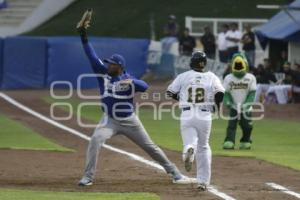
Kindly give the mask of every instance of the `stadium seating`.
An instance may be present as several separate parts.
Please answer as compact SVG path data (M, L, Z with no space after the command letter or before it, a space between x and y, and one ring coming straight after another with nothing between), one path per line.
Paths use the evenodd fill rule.
M32 12L42 1L43 0L25 0L27 1L21 0L7 0L7 3L8 7L0 11L0 26L15 27L21 24Z
M0 0L0 10L6 8L7 8L7 4L6 0Z
M13 36L28 32L42 24L50 19L59 13L76 0L65 0L61 1L45 0L7 0L7 7L0 10L0 36L3 37L9 36Z

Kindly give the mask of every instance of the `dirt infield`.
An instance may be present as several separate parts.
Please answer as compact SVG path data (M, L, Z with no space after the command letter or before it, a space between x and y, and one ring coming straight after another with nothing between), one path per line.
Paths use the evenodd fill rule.
M9 117L35 130L44 136L63 146L76 150L76 153L64 153L35 151L5 150L0 150L0 188L22 188L38 190L65 191L86 191L109 192L152 192L158 194L162 199L179 200L202 199L206 200L221 199L208 192L202 193L197 191L193 185L176 185L172 184L170 178L166 175L141 163L132 160L122 155L103 149L99 161L95 185L88 188L78 188L77 183L81 176L83 171L87 142L26 113L13 106L0 98L0 114L4 114ZM231 196L236 199L254 199L267 200L298 199L293 197L271 189L264 184L267 182L273 182L287 186L295 191L300 191L300 172L278 166L262 161L246 158L214 157L213 160L212 184L221 191ZM50 95L48 91L15 91L6 93L20 102L38 112L49 117L49 105L44 102L40 98L46 95ZM117 136L109 140L108 144L139 155L151 160L148 156L135 145L124 137ZM169 157L179 168L183 170L183 166L180 153L171 151L165 151ZM76 119L72 118L72 119L62 123L88 135L93 131L90 129L80 128L77 124ZM194 176L195 171L187 175Z

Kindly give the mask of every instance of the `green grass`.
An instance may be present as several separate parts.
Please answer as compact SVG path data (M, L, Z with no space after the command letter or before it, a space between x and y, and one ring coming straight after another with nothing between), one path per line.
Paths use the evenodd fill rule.
M248 151L242 151L238 150L230 151L226 151L222 149L222 145L225 135L227 123L225 120L214 120L213 123L211 139L211 145L214 155L233 156L253 157L259 159L268 161L277 164L295 169L300 171L300 159L299 155L300 149L300 127L298 122L282 121L270 119L264 119L259 121L254 122L253 138L252 136L253 143L252 150ZM152 139L159 145L170 150L181 151L182 149L182 145L179 127L179 121L173 120L169 112L162 115L162 120L153 120L153 112L150 110L142 109L139 116L145 127L151 136ZM99 108L92 107L88 107L82 110L82 116L95 122L98 122L102 114ZM78 100L68 100L76 111L79 102ZM240 128L237 133L237 142L241 135ZM55 100L47 98L47 102L51 102Z
M185 16L219 18L269 18L279 11L277 10L265 10L256 8L256 4L286 4L288 0L228 0L224 1L216 0L203 1L197 0L149 0L129 0L125 1L121 0L84 0L76 1L66 9L53 18L36 29L26 35L48 36L65 35L77 35L75 27L85 9L89 8L93 8L94 12L94 17L92 21L92 26L89 31L89 35L110 37L143 38L150 38L150 29L149 20L151 15L154 15L155 25L155 31L158 38L162 37L162 28L167 21L168 14L175 14L182 29L185 27Z
M84 106L81 111L81 116L85 118L94 122L98 122L102 115L102 112L100 107L95 105L96 106ZM56 100L50 97L47 97L43 98L43 100L50 104L56 102L70 103L72 108L73 108L73 113L76 114L77 114L77 109L80 102L80 101L76 99L62 100ZM69 112L69 109L65 106L59 106L59 108L65 110L63 111ZM55 113L55 108L54 111ZM98 103L97 101L96 103Z
M3 149L12 149L35 150L39 150L60 151L67 152L74 151L69 149L68 149L52 142L30 129L17 122L5 117L6 116L0 115L0 125L1 129L0 134L0 148Z
M57 192L35 191L18 190L6 189L0 189L0 199L3 200L157 200L161 199L156 195L155 194L143 193L91 193L83 192L85 193L75 192Z

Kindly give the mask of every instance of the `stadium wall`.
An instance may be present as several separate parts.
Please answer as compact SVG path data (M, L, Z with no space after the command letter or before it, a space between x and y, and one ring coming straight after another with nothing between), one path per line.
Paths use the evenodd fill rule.
M3 51L3 63L2 70L3 68L2 89L14 89L37 88L44 88L46 67L47 60L46 56L47 46L47 40L42 38L25 38L21 37L19 38L8 38L4 40Z
M78 37L12 37L0 40L0 77L3 76L0 83L2 89L26 89L31 88L36 89L43 88L47 88L55 81L69 81L75 89L77 86L77 78L82 74L93 74L88 60L84 53L81 43ZM126 70L131 74L139 78L146 72L147 66L147 54L150 41L143 39L129 39L107 38L95 38L89 39L100 58L105 58L114 53L120 53L126 58L127 64ZM80 87L87 89L98 87L95 78L84 78Z
M2 79L3 75L2 77L3 71L3 66L2 68L3 64L3 40L4 39L0 38L0 87L2 84Z

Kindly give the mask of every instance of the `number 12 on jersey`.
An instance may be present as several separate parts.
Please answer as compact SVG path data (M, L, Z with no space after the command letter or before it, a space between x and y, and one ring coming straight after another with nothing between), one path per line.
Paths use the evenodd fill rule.
M189 87L188 90L188 100L186 100L190 103L200 103L204 102L205 91L204 88L195 88L194 91L192 87Z

